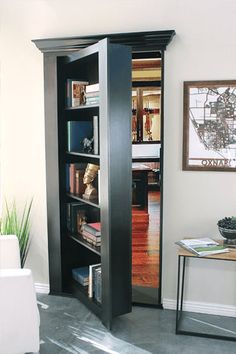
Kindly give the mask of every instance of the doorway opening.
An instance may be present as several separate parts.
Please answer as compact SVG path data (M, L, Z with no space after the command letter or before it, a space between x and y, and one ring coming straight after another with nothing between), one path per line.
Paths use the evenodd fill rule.
M160 285L161 267L160 263L161 255L161 200L162 196L161 179L161 155L162 133L162 53L158 51L153 53L137 53L133 54L132 65L132 169L132 298L134 303L153 305L160 305Z

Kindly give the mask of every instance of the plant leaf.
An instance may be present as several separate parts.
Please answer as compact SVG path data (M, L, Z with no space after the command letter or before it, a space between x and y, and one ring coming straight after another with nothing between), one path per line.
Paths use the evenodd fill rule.
M10 207L5 200L5 213L2 219L1 224L1 228L0 233L6 235L15 235L18 237L20 250L21 264L22 268L24 265L28 254L30 243L30 224L29 226L31 208L32 208L33 199L31 199L30 203L25 203L22 215L20 217L17 210L15 200Z

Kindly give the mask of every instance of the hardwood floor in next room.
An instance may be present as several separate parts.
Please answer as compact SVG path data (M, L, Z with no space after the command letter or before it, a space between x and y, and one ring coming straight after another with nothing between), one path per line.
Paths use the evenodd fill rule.
M149 222L138 222L134 220L132 224L132 286L139 286L155 288L159 288L159 258L160 240L159 236L160 224L160 191L148 191Z

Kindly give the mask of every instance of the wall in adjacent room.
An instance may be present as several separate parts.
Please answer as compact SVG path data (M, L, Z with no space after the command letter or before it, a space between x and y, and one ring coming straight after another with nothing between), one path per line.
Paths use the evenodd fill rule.
M0 94L1 138L1 197L14 198L21 207L27 199L34 197L32 216L32 232L33 238L29 256L28 264L33 270L35 282L48 284L47 237L45 168L44 131L43 62L43 56L30 40L38 38L75 36L104 33L175 29L177 33L167 50L165 57L165 131L164 205L163 299L174 300L176 295L176 271L177 261L175 241L185 236L214 236L218 235L216 221L224 216L236 214L236 184L235 172L185 172L181 170L182 147L183 81L192 80L236 79L236 2L232 0L225 0L223 6L220 0L201 0L193 2L186 0L122 0L79 1L66 0L1 0L0 5ZM194 261L190 267L190 279L188 293L189 300L219 303L236 306L236 285L234 280L235 266L230 264L200 262Z

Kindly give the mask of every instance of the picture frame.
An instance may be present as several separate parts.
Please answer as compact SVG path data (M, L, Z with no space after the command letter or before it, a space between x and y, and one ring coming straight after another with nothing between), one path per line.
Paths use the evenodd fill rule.
M183 157L182 170L199 171L236 171L236 80L219 80L217 81L185 81L183 86L184 92L183 133Z

